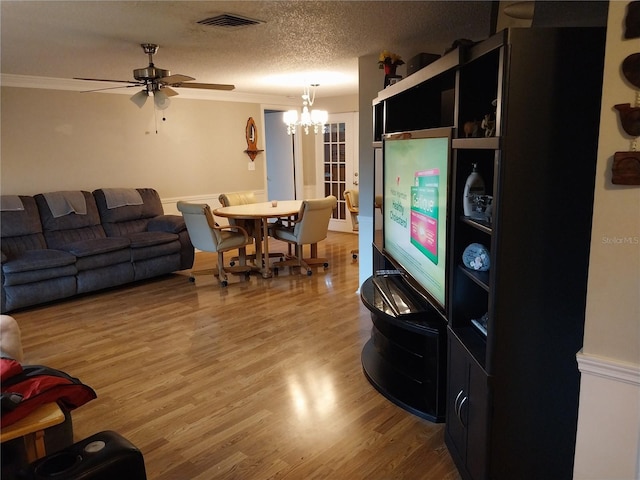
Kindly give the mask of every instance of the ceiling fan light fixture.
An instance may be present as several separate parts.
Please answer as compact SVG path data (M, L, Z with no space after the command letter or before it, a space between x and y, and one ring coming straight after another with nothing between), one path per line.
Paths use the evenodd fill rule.
M170 99L167 94L161 91L155 91L153 95L154 95L154 103L157 109L162 110L164 110L168 108L170 104Z
M129 99L141 109L144 105L149 95L149 93L146 89L140 91L132 96L132 97Z

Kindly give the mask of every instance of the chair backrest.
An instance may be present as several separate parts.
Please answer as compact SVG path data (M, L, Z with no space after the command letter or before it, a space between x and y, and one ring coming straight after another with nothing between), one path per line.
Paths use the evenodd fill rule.
M224 193L219 195L219 201L223 207L258 203L255 194L251 191L241 191L237 192ZM229 225L236 226L240 226L246 229L252 235L253 231L252 221L250 221L239 219L229 218L228 221Z
M314 199L304 200L299 213L300 221L295 224L294 231L298 244L311 244L316 243L326 238L330 219L333 211L337 204L337 198L334 196L328 196L321 199Z
M355 231L359 230L359 223L358 219L359 211L359 190L346 190L343 194L347 208L350 212L352 221L353 229Z
M359 190L346 190L343 195L348 209L351 212L359 213Z
M221 240L219 231L213 228L216 224L208 204L199 204L177 201L177 208L182 214L193 246L201 251L216 252L219 244Z
M224 193L219 195L219 201L223 207L241 205L247 204L258 203L254 193L251 191L242 191L236 192Z

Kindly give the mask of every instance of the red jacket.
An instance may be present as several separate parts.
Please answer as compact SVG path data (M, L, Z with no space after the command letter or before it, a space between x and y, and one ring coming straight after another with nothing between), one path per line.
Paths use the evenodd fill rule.
M2 399L2 408L0 429L10 425L23 418L45 403L57 402L61 408L70 411L97 397L95 391L75 378L70 376L64 372L40 365L28 365L23 366L17 361L7 358L0 358L0 388Z

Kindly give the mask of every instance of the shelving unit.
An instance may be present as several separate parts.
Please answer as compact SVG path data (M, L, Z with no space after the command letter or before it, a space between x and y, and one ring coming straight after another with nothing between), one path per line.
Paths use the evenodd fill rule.
M603 28L530 28L505 30L468 49L454 51L380 93L374 101L374 148L381 148L384 134L414 129L453 126L449 224L447 324L448 330L446 425L445 441L464 479L521 480L547 478L572 479L578 407L579 377L575 356L582 346L605 38ZM484 180L487 194L493 197L491 220L481 221L464 217L461 192L474 163ZM464 266L461 260L464 249L471 243L480 243L488 249L492 265L488 272L476 272ZM466 122L480 122L488 113L496 123L492 136L467 137ZM488 314L486 333L481 332L471 321ZM374 245L374 265L384 265L381 245Z

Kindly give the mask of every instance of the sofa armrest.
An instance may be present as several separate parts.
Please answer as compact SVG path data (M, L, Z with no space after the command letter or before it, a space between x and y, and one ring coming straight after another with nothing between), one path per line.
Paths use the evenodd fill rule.
M160 215L149 220L147 227L147 231L155 231L173 233L179 233L182 231L186 230L186 225L182 216L178 215Z

